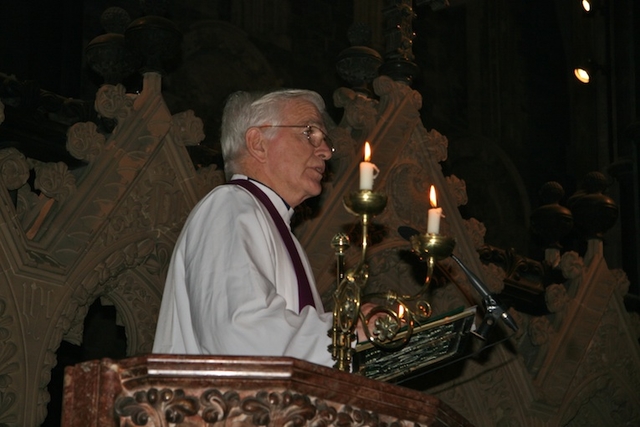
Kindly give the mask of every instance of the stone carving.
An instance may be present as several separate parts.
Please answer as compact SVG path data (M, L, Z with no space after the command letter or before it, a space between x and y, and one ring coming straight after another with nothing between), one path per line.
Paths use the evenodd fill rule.
M132 269L127 274L123 274L115 288L105 297L115 303L122 323L126 326L127 338L127 355L150 353L152 349L158 315L160 304L160 300L156 289L150 290L143 280L137 277ZM161 278L157 277L156 281L161 283Z
M468 199L465 181L453 175L446 177L446 181L448 185L448 191L457 206L467 205Z
M428 139L428 151L432 157L435 162L441 162L447 160L448 150L448 139L437 131L433 129L427 133Z
M579 278L583 271L584 265L582 258L575 252L570 251L563 254L560 261L559 266L561 270L563 275L566 279L573 280Z
M36 174L34 184L34 188L41 191L44 195L61 203L62 203L74 193L76 189L76 180L74 175L70 173L66 164L61 162L53 163L43 163L34 161L33 163Z
M547 317L535 317L529 322L528 335L531 342L534 346L538 347L537 355L529 367L531 373L535 376L544 362L544 360L547 354L550 338L553 335L554 331Z
M550 312L555 313L561 312L565 309L568 304L570 300L567 294L566 289L562 284L552 284L546 288L545 293L545 300L548 308Z
M100 87L96 95L95 108L98 113L103 116L109 118L121 120L128 116L133 106L133 96L127 94L124 86L120 84L115 85L109 85L105 84Z
M14 148L8 148L0 150L0 179L4 185L9 190L16 190L23 186L27 181L29 177L29 165L24 155Z
M67 133L67 142L66 147L70 154L76 158L91 163L102 153L104 146L105 139L104 135L98 133L96 124L92 122L81 122L75 124L70 127Z
M0 298L0 424L8 425L16 420L13 411L15 407L16 400L16 385L13 376L19 369L19 363L17 357L17 347L15 343L11 341L12 335L10 330L7 326L13 323L13 318L7 311L7 305L4 299Z
M426 217L425 213L429 207L428 202L428 184L422 175L423 169L418 165L413 162L410 163L404 163L394 167L389 174L389 192L391 196L388 203L387 208L397 214L401 223L409 225L417 229L426 230Z
M202 195L202 197L210 191L217 186L222 184L225 182L224 171L219 169L216 165L211 165L197 169L196 186L198 190L198 194Z
M196 116L192 110L189 110L173 116L173 133L176 144L184 146L191 146L199 144L205 137L202 120Z
M484 245L484 237L486 232L486 228L483 223L474 218L470 218L470 219L464 222L465 229L467 233L467 235L471 240L473 247L477 249Z
M343 108L345 112L341 119L340 127L361 131L367 136L375 125L376 110L377 102L350 89L344 88L340 88L335 91L333 95L333 99L335 107Z

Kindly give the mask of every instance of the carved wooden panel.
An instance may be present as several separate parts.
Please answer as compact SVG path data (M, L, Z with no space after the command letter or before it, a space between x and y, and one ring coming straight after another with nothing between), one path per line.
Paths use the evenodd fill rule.
M119 362L107 359L90 361L67 368L62 423L65 427L147 426L151 427L228 425L249 426L267 425L272 426L374 426L473 427L470 423L452 409L433 396L291 358L251 357L218 357L153 355L126 359Z

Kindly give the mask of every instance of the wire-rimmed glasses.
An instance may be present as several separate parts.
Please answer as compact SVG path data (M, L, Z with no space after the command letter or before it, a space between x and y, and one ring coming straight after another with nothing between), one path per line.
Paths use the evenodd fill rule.
M328 146L332 153L335 152L335 149L330 138L322 129L315 125L261 125L257 128L306 128L302 133L307 139L310 144L315 148L320 147L323 142Z

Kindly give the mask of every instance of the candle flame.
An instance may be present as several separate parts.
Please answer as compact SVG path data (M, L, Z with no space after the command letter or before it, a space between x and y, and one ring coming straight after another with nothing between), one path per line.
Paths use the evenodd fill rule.
M365 162L369 162L371 159L371 150L369 142L367 142L365 143L364 152L364 160Z
M434 185L431 185L430 189L430 193L429 197L430 199L430 203L433 208L435 208L438 206L437 203L436 193Z
M405 314L405 310L403 305L401 303L398 307L398 316L400 319L404 319Z

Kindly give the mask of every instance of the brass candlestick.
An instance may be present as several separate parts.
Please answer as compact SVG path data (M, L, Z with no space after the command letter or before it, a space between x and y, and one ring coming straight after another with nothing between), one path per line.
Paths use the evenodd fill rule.
M333 358L336 362L334 366L340 370L350 372L353 354L352 342L356 339L355 331L360 313L362 291L368 280L368 267L366 263L366 253L368 246L368 230L369 222L372 217L381 213L386 206L387 200L386 195L368 190L361 190L348 194L343 201L344 205L348 212L360 217L362 226L362 256L356 267L344 273L344 251L347 241L340 235L334 236L333 244L338 260L338 284L334 297L334 302L331 352Z
M413 251L418 254L421 258L427 262L428 271L425 280L427 285L433 273L435 262L450 257L455 246L455 239L437 234L428 233L426 234L419 234L413 235L410 239Z
M334 367L349 372L351 369L354 350L351 345L356 338L355 330L359 319L362 324L367 340L379 347L390 350L404 346L411 338L415 324L426 321L432 314L431 306L425 297L434 270L435 262L450 256L455 245L455 239L435 234L418 234L411 237L412 250L426 261L428 268L424 284L415 295L401 295L392 290L362 295L369 275L366 257L369 242L368 227L372 217L381 213L386 206L387 199L386 195L368 190L363 190L350 194L344 198L344 205L348 212L360 217L362 228L362 252L360 260L354 268L344 272L344 252L348 245L348 238L343 235L337 235L332 242L338 261L338 284L334 297L334 316L331 351L335 363ZM362 301L383 299L383 303L375 305L365 314L361 311ZM401 338L395 339L401 329L405 330Z
M387 196L381 193L377 193L370 190L361 190L350 194L344 198L343 203L347 211L355 215L360 216L362 225L362 234L363 238L362 245L362 254L361 263L365 263L366 252L368 245L368 228L369 222L372 217L381 213L386 206L387 200Z

